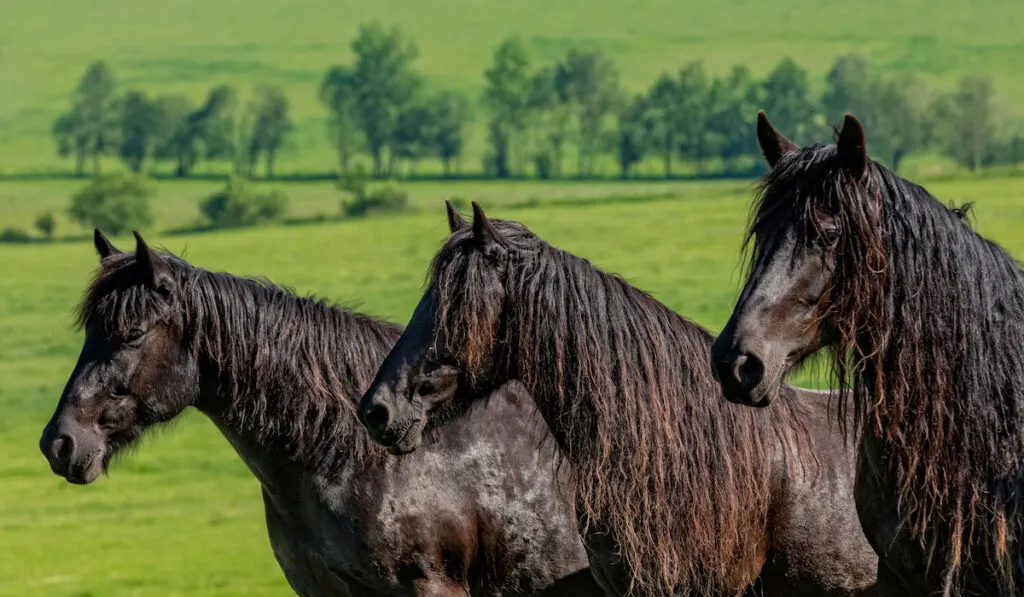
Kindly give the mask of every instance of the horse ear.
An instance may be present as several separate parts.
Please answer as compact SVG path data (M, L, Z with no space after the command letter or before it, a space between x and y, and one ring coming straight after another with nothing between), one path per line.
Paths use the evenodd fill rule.
M474 236L483 247L487 247L497 245L504 245L503 238L486 216L480 205L475 201L472 202L473 212L473 232Z
M780 133L770 122L765 112L762 110L758 112L756 129L759 146L769 166L773 168L784 155L799 150L798 145Z
M450 200L446 200L445 203L446 204L447 216L450 233L453 233L467 226L468 224L458 211L454 205Z
M858 178L863 176L867 169L869 159L866 152L866 142L863 128L860 122L851 114L847 113L844 118L844 123L837 142L838 154L846 171Z
M101 260L113 255L121 254L122 252L113 245L101 231L99 228L94 228L94 245L99 255Z
M169 286L166 275L163 271L163 267L162 258L150 249L138 231L133 230L133 234L136 240L136 262L144 279L145 283L162 294L169 294Z

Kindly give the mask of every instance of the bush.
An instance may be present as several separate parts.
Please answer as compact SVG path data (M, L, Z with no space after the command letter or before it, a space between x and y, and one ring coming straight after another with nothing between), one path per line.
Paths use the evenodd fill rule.
M209 197L200 204L201 213L213 227L234 227L249 226L279 220L283 215L287 205L287 197L278 191L272 191L265 193L254 193L243 179L231 177L224 189Z
M347 217L360 217L375 213L400 212L406 210L408 206L408 197L406 193L396 187L390 185L361 196L357 196L350 200L342 202L342 212Z
M340 189L349 194L352 198L342 199L341 208L344 217L361 217L374 213L399 212L408 209L408 195L396 187L390 185L371 192L367 190L368 177L364 169L359 165L337 182Z
M153 190L142 177L132 174L118 174L98 174L80 191L73 197L69 211L72 218L84 226L98 228L111 235L117 235L129 230L148 227L153 222L149 202Z
M38 217L35 222L35 227L48 241L52 241L54 235L56 223L53 214L50 212L45 212Z
M32 241L31 236L23 230L16 228L7 228L0 231L0 243L28 243Z

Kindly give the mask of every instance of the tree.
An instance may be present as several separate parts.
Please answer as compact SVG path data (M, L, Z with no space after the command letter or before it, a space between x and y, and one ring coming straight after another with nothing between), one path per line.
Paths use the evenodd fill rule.
M37 217L34 225L47 240L52 242L55 230L56 222L52 212L47 211Z
M528 100L530 91L530 60L522 40L516 36L504 40L495 51L492 65L484 72L486 80L483 101L490 111L491 119L489 126L490 134L489 140L492 147L493 170L498 178L507 178L511 172L510 159L513 153L513 144L519 141L526 127L529 110Z
M593 175L593 159L598 151L606 118L617 108L621 101L621 95L617 73L611 61L601 51L588 51L570 50L563 63L566 83L567 94L576 110L579 129L578 174L585 176Z
M156 136L156 142L153 152L154 160L172 160L175 164L175 170L179 176L185 176L195 160L194 149L194 133L191 128L191 116L196 109L186 97L179 95L167 95L157 99L155 103L155 112L157 117Z
M442 160L445 177L451 176L451 162L459 158L463 149L465 128L471 118L470 103L463 94L451 91L443 91L431 97L427 104L427 119L431 124L426 142L430 151Z
M672 175L672 159L675 152L678 133L682 116L679 112L679 89L678 82L666 73L662 73L647 94L647 102L653 129L653 141L652 146L657 148L663 159L665 177L669 179Z
M90 66L80 81L73 95L71 108L54 122L52 130L58 146L58 152L61 157L75 156L76 174L83 174L85 160L92 157L94 175L100 172L100 159L103 154L114 152L117 148L117 137L119 126L119 112L116 91L116 83L113 73L105 62L97 61Z
M677 105L676 112L680 117L677 122L678 145L680 156L694 160L698 172L703 171L703 164L708 152L708 136L707 123L709 108L709 88L702 62L691 62L682 69L678 76L676 90Z
M128 91L121 102L121 124L119 156L134 173L141 173L145 160L151 157L160 132L160 107L149 100L143 92L137 91Z
M993 88L990 80L985 78L969 76L961 79L955 92L940 106L941 120L946 128L946 153L960 164L973 171L985 165L986 155L992 147L996 136L996 112L993 100Z
M761 84L762 106L777 128L798 143L806 143L812 141L820 132L815 120L817 111L811 97L807 72L790 58L784 58Z
M430 153L431 147L431 142L435 135L429 105L423 101L408 106L398 115L393 136L390 142L390 163L400 159L408 162L410 174L414 172L417 161ZM394 167L389 163L388 173L394 172Z
M710 149L723 159L727 171L734 171L739 160L745 157L759 155L755 137L751 132L754 128L753 119L758 107L758 92L757 83L747 68L743 66L735 66L727 76L714 80L709 91L709 104L710 112L707 123Z
M637 95L620 111L617 122L618 126L615 141L615 151L620 170L620 177L624 179L629 178L633 167L641 162L647 149L651 134L651 123L648 113L647 98L642 95Z
M891 167L894 171L898 171L904 158L909 154L928 147L934 138L934 121L931 108L932 98L927 88L914 75L902 75L879 79L871 84L873 92L872 102L874 109L870 111L869 143L873 154Z
M358 150L359 142L359 130L355 108L357 96L355 74L352 69L346 66L335 66L328 71L321 84L320 93L321 102L327 107L330 115L328 121L328 133L338 155L339 165L343 173L348 172L351 160Z
M561 178L564 146L568 138L573 109L569 87L568 74L564 64L542 68L531 77L527 99L527 108L531 121L531 127L536 131L540 138L536 159L550 164L550 176Z
M266 178L273 178L273 169L276 157L293 127L289 117L289 101L283 91L278 87L266 86L259 86L256 90L255 98L250 105L250 125L247 135L248 148L247 152L251 176L252 167L261 155L265 157Z
M356 58L353 74L356 93L354 111L373 162L373 176L383 176L384 153L395 138L398 117L412 104L420 87L420 77L413 69L413 63L419 53L412 42L405 39L403 33L396 27L386 30L378 21L360 27L356 38L352 44L352 50Z
M136 174L98 174L87 186L73 196L69 212L72 219L87 227L100 228L111 234L117 235L128 230L148 227L152 220L149 203L152 191L149 185Z
M840 123L847 112L854 114L870 131L874 128L871 124L871 119L874 115L872 96L875 92L876 83L871 76L867 59L860 54L848 54L837 57L826 78L826 90L822 97L822 105L825 117L831 122Z

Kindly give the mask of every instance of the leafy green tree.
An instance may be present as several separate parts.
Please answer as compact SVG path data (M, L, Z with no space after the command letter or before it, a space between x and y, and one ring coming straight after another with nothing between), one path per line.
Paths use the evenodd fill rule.
M817 110L811 96L807 72L790 58L784 58L762 82L761 89L762 106L777 128L798 143L808 143L820 135L820 128L816 122Z
M73 95L71 108L57 118L52 127L52 132L57 142L60 157L74 156L76 173L80 175L84 172L84 164L87 159L92 158L94 175L100 172L101 156L117 151L120 114L116 92L116 81L112 71L105 62L100 61L92 64L81 79Z
M146 160L152 156L155 147L159 140L161 121L160 106L150 101L142 91L128 91L121 101L121 125L119 155L128 167L135 173L141 173Z
M530 125L539 137L539 146L535 159L547 164L550 176L557 178L562 176L562 169L565 145L569 137L569 128L573 115L573 108L569 85L569 74L564 64L541 68L531 78L527 102L527 108L530 115Z
M485 88L482 100L489 110L491 116L489 141L492 149L493 170L498 178L507 178L511 172L510 158L513 154L513 143L520 142L528 123L530 83L531 79L529 55L521 39L516 36L504 40L495 51L492 65L485 72Z
M684 115L680 112L679 89L678 81L664 72L655 82L647 94L647 104L653 128L652 148L656 147L662 158L664 166L664 174L667 179L672 176L673 156L675 152L678 135Z
M576 109L579 129L578 166L578 174L585 176L593 175L593 160L599 151L604 125L609 115L613 113L621 103L622 93L619 85L617 73L611 61L600 51L582 51L573 49L569 51L563 63L569 98Z
M727 171L735 171L739 160L751 156L757 157L758 151L755 135L750 134L754 127L753 119L758 107L758 84L745 66L735 66L728 75L717 79L711 85L709 91L709 114L707 126L711 151L721 157Z
M431 153L433 140L435 135L430 106L424 102L418 102L406 107L398 116L392 140L390 142L390 161L404 160L408 165L410 175L414 173L417 161ZM388 173L394 173L394 166L389 164Z
M709 145L709 135L707 123L709 114L709 83L701 62L690 62L680 71L677 79L675 96L677 100L676 113L682 116L677 121L678 148L681 157L692 159L699 173L703 170L704 160L708 157Z
M992 83L988 78L969 76L961 79L956 90L940 106L941 121L945 128L945 152L960 164L972 171L984 166L988 156L995 142L997 118Z
M896 75L875 80L871 86L873 91L872 102L873 108L865 108L870 116L868 135L872 153L897 172L904 158L911 153L928 148L933 143L935 122L931 107L933 99L928 89L914 75Z
M289 100L280 88L269 86L259 86L256 90L255 98L250 105L250 120L246 137L248 146L247 153L250 165L250 173L255 162L262 156L264 156L267 179L273 178L275 160L288 135L293 128L289 115Z
M187 174L196 160L191 119L195 107L186 97L179 95L167 95L157 99L155 103L155 112L157 117L156 140L153 156L157 160L169 160L174 162L176 171L180 177Z
M419 53L415 44L405 38L402 32L396 27L386 30L378 21L360 27L356 38L352 44L352 51L356 58L353 74L356 92L354 111L373 163L373 176L383 176L384 153L394 139L399 117L414 102L421 85L421 77L413 70L413 63Z
M617 121L617 130L615 138L615 152L620 170L620 177L624 179L629 178L635 165L641 163L648 148L651 137L652 125L648 112L647 97L638 94L620 111Z
M35 219L35 227L47 240L52 242L54 235L56 224L56 222L52 212L46 211Z
M338 155L339 165L343 173L349 171L351 160L358 151L360 134L355 106L358 92L354 71L348 66L335 66L328 70L321 84L320 93L321 102L326 106L329 112L328 127L329 136Z
M72 219L87 227L100 228L111 234L117 235L131 229L145 228L151 224L152 220L149 201L152 195L152 188L146 181L136 174L98 174L80 191L73 196L69 212Z
M465 130L472 117L470 103L464 95L453 91L444 91L431 96L426 105L428 121L431 125L428 132L427 144L433 154L442 160L445 177L451 176L453 160L457 162L463 150Z
M825 117L831 122L840 123L847 112L854 114L869 130L873 128L870 121L875 111L872 97L876 92L876 82L870 72L867 59L859 54L846 54L836 58L826 78L826 89L822 97L822 105Z

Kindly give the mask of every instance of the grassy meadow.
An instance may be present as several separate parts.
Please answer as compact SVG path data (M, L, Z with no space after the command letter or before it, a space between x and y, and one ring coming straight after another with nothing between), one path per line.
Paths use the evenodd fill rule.
M245 94L259 83L279 84L289 96L296 129L279 159L278 175L329 174L337 161L324 132L325 111L316 95L326 68L350 60L349 44L359 24L375 19L402 27L421 50L416 66L431 89L452 88L478 97L495 46L508 34L522 35L538 64L554 61L571 48L600 48L615 60L624 86L642 91L660 74L699 58L714 76L742 63L761 77L786 55L808 69L817 93L836 54L861 52L879 72L914 72L936 87L947 88L966 73L990 76L1002 106L1020 117L1024 103L1024 11L1013 1L896 0L851 2L650 0L642 3L587 0L491 2L480 0L342 2L325 0L165 0L159 3L122 0L0 0L0 227L30 231L37 216L50 210L56 217L57 242L0 245L0 596L45 595L54 597L288 595L288 587L269 549L258 485L213 426L191 411L171 430L158 433L91 487L74 487L52 475L36 444L80 351L82 335L72 328L73 310L98 262L86 229L68 220L68 200L86 181L63 178L73 164L58 158L49 132L87 66L100 58L110 63L122 90L140 89L150 94L184 93L197 103L217 84L228 82ZM414 209L402 215L339 221L339 193L331 181L253 183L282 190L290 199L284 225L197 233L198 203L224 185L216 176L224 164L201 164L193 181L155 181L154 227L143 231L151 244L184 254L195 265L242 275L258 275L372 314L404 323L419 297L426 267L446 232L443 198L479 199L490 215L521 220L546 239L628 279L677 311L716 331L724 324L735 298L739 273L738 251L753 185L748 181L403 182ZM936 178L939 157L914 155L904 169L945 201L975 201L977 228L1024 257L1024 176L994 173ZM463 170L478 172L485 142L482 110L467 142ZM659 163L641 166L640 174L658 174ZM121 248L131 248L130 236L114 239ZM124 168L110 158L104 171Z
M725 73L733 64L745 64L759 77L788 55L809 70L814 85L819 87L835 55L853 51L863 53L880 71L911 71L942 87L965 74L992 76L999 99L1018 115L1024 98L1024 41L1024 13L1016 3L1003 0L975 0L968 9L954 0L904 0L808 3L800 0L698 2L694 0L651 0L641 3L585 0L493 2L479 0L343 2L327 0L296 0L286 3L245 0L170 0L140 3L129 0L96 0L88 2L0 0L0 173L65 170L72 165L57 158L48 132L55 117L67 106L70 94L88 64L100 58L109 61L123 89L136 88L151 93L185 93L198 102L217 83L231 83L244 93L258 83L280 85L289 96L297 129L279 163L279 173L332 171L336 162L324 132L325 111L316 97L319 84L327 67L350 60L349 44L359 24L375 19L400 26L420 47L417 65L430 87L458 89L477 97L494 48L502 38L517 33L527 42L536 62L553 62L571 47L600 48L616 61L623 84L635 92L646 88L662 71L675 71L688 61L702 58L710 74ZM478 122L466 151L465 169L478 170L483 151L484 127Z
M36 444L77 356L82 336L72 328L72 310L97 263L90 241L84 240L45 245L0 245L0 467L0 594L69 596L148 595L287 595L287 587L268 547L258 486L221 436L205 419L191 412L172 430L145 441L137 453L116 465L109 476L88 487L72 486L51 474ZM737 250L746 217L750 184L734 183L676 183L668 189L616 184L547 189L524 183L460 188L464 197L481 199L492 216L520 219L546 239L632 281L678 311L717 331L728 316L738 283ZM189 186L161 189L161 226L146 235L152 243L183 253L196 265L243 275L264 275L304 293L313 292L361 310L403 322L418 299L427 263L446 233L440 189L428 185L413 191L416 213L358 221L324 222L189 235L170 235L164 232L195 215ZM1018 255L1024 254L1024 178L980 177L922 181L943 200L976 200L977 226ZM16 207L16 189L0 187L4 205ZM335 204L333 195L313 185L309 194ZM132 246L127 238L117 238L122 249ZM315 199L308 199L310 214L317 210ZM581 193L605 198L588 202ZM288 188L297 197L301 186Z

